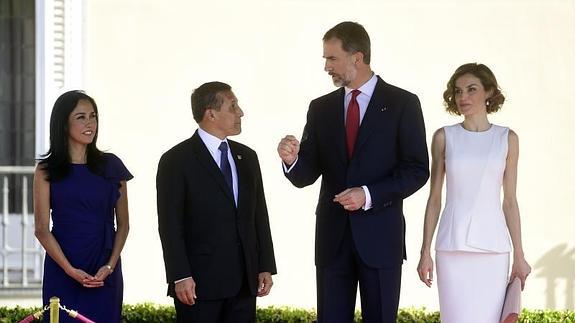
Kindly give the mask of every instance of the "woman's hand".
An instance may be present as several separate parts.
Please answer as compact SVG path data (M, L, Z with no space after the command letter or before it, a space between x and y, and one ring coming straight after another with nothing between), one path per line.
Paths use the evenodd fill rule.
M419 275L420 280L424 283L429 287L431 287L433 280L433 269L434 265L432 257L430 256L429 252L425 252L421 254L420 260L417 269L417 271Z
M525 284L526 280L531 271L531 267L530 266L527 262L524 257L515 258L513 263L510 277L510 281L513 281L515 277L519 278L521 282L521 288L523 291Z
M95 280L97 280L103 282L113 271L112 267L109 265L104 265L99 269L95 276Z
M99 287L103 286L103 281L97 280L95 277L88 274L82 270L77 268L73 268L67 272L67 274L83 286L88 288L92 288Z

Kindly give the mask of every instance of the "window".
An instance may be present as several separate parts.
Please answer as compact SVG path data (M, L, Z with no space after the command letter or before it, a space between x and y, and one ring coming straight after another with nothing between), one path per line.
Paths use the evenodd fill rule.
M35 4L34 0L0 0L0 193L0 256L0 288L4 290L23 289L37 290L40 285L41 278L40 274L42 252L33 234L32 196L31 190L36 141L35 127L36 103L36 69Z
M35 159L47 151L49 117L54 99L67 88L82 88L82 72L83 2L76 0L0 0L0 296L39 295L42 276L42 261L44 252L34 235L32 191L32 181Z

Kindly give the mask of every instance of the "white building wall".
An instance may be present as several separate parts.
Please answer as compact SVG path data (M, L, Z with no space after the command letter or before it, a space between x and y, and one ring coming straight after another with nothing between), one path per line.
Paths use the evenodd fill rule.
M267 196L279 273L270 296L259 300L259 305L286 305L309 308L315 306L315 272L313 263L315 207L319 185L304 189L293 188L283 176L276 150L277 141L286 134L301 135L309 100L335 89L323 69L321 37L330 27L344 20L358 21L365 26L372 40L372 67L384 80L420 95L430 143L434 129L461 121L443 111L442 94L447 80L459 65L469 62L484 62L494 71L507 98L503 110L491 118L492 122L509 126L519 134L521 147L518 190L526 255L534 270L527 283L523 304L527 308L574 308L573 300L575 273L575 220L572 200L575 195L575 150L573 146L575 114L571 79L575 72L575 2L564 0L534 1L359 1L296 0L276 1L206 1L99 0L86 2L84 45L85 90L99 102L100 118L99 146L120 156L136 178L128 184L132 232L123 253L126 303L145 302L172 303L165 293L166 287L155 205L155 176L158 159L164 151L192 134L196 126L192 118L189 99L192 90L203 82L218 80L231 84L245 113L242 135L234 138L253 147L259 154ZM438 308L436 287L429 289L419 282L416 272L428 185L405 202L408 260L404 266L400 307Z

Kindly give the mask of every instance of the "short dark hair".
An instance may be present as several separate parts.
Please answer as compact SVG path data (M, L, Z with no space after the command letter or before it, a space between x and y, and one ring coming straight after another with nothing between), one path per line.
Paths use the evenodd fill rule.
M461 115L457 107L455 100L455 82L462 76L466 74L471 74L479 79L485 91L487 92L492 90L493 92L491 97L487 99L486 108L488 114L499 111L505 100L505 98L500 89L494 74L485 64L469 63L459 66L447 83L447 87L443 94L445 108L450 114Z
M220 95L221 92L227 91L231 91L231 86L227 84L222 82L215 81L202 84L201 86L194 90L191 96L191 103L193 115L194 120L198 123L202 121L205 111L209 108L219 111L223 103L223 99Z
M98 110L95 100L84 92L80 90L73 90L64 93L58 97L54 104L51 115L50 122L50 147L47 153L43 155L39 163L46 172L48 181L53 182L59 181L67 176L71 169L71 165L68 142L69 138L69 131L68 124L70 115L76 107L80 100L86 100L93 106L97 121L99 121ZM99 124L94 137L91 143L87 145L86 151L87 157L87 166L92 173L102 176L102 170L104 161L103 154L96 146L98 134L100 129Z
M361 24L354 22L347 21L338 24L326 32L322 40L325 42L334 38L339 39L342 43L343 50L351 54L358 52L363 53L363 62L366 64L370 64L371 53L370 50L370 39L368 33Z

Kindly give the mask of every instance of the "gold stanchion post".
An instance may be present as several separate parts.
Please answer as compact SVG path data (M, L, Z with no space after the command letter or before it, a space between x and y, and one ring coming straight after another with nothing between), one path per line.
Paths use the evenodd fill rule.
M58 297L51 297L50 300L50 323L59 323L59 317L60 301Z

